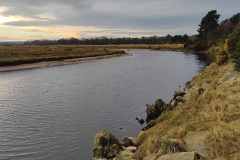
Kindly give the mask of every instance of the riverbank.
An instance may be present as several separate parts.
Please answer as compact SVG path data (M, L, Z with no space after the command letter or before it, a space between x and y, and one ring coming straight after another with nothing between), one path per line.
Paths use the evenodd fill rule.
M84 58L97 57L105 56L120 55L124 54L126 53L122 50L116 49L111 49L95 47L77 46L29 46L23 45L20 45L16 46L0 46L0 66L12 66L25 64L29 64L43 62L56 61L60 61L68 59Z
M60 45L38 46L32 45L26 46L28 45L4 46L0 46L0 72L12 71L17 70L30 69L46 67L63 65L77 63L84 61L96 59L108 58L118 56L125 55L126 53L123 49L151 49L160 50L166 49L179 50L185 46L181 44L168 44L152 45L148 45L142 44L144 45Z
M75 64L92 61L95 60L105 59L108 58L112 58L126 55L126 53L122 53L124 54L117 54L101 56L90 57L82 58L69 58L71 59L66 58L62 60L51 61L47 61L31 63L15 65L7 66L1 66L0 69L0 73L3 72L18 71L23 70L27 70L41 68L53 67L67 65Z
M128 145L123 141L116 141L115 139L113 146L120 146L120 148L115 156L116 160L124 159L129 160L179 160L177 159L186 160L209 159L214 160L221 159L225 160L229 159L232 160L239 159L240 155L240 129L239 125L240 119L240 99L240 74L234 69L234 65L230 62L222 65L212 63L190 81L181 95L175 96L169 104L161 104L158 108L158 118L151 121L135 138L131 138L131 141L128 141ZM99 134L97 134L95 142L95 155L98 155L98 144ZM108 137L104 139L108 142ZM167 110L164 106L168 106ZM113 148L109 147L109 151Z
M100 47L107 48L124 49L144 49L161 50L169 50L173 51L184 50L184 44L124 44L120 45L109 45L97 46Z
M168 140L175 139L181 144L185 146L185 151L190 152L194 151L208 159L224 158L229 159L239 158L240 130L238 123L240 119L239 106L240 88L238 87L240 82L240 74L236 71L231 63L220 66L214 63L213 63L200 73L187 85L186 90L181 102L176 105L173 110L163 113L155 122L156 125L139 134L137 140L139 144L137 153L136 154L139 159L155 154L163 147L158 144L164 139ZM157 155L160 156L164 154L162 153Z

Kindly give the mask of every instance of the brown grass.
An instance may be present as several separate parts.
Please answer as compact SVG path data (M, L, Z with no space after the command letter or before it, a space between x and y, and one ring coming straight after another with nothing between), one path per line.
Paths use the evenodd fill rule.
M155 141L163 137L185 139L186 135L190 133L198 133L203 132L208 134L205 140L205 146L207 149L207 158L214 159L219 157L223 157L227 159L234 160L234 158L240 159L239 155L240 149L240 73L234 71L233 63L220 66L213 64L208 67L192 80L190 87L185 97L185 103L178 106L172 111L166 113L158 119L158 124L152 128L146 131L139 136L138 141L141 142L137 154L140 159L153 153L148 149L157 146L152 142L152 137L154 137ZM200 94L198 90L203 88L204 92Z
M10 65L14 65L26 63L31 63L45 61L53 61L67 59L78 58L93 57L111 55L124 54L124 52L120 50L112 49L108 49L100 47L88 46L60 46L62 45L56 46L28 46L24 45L26 46L0 46L0 66Z
M25 45L11 46L0 46L0 66L14 65L30 63L46 61L53 61L66 59L79 58L94 57L110 55L119 55L124 54L124 51L119 50L122 49L179 49L183 47L183 45L181 44L172 44L152 45L148 45L142 44L144 45L98 45L100 46L94 45L61 45L39 46L35 45L29 46Z
M160 49L166 50L164 49L171 50L179 50L184 49L184 44L126 44L122 45L105 45L101 47L109 48L127 49L151 49L162 50ZM98 46L100 47L102 46Z

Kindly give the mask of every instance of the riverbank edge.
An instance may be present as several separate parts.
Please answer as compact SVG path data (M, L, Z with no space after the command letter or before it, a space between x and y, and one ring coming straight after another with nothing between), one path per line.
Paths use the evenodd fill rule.
M106 55L102 55L83 57L65 57L49 59L45 59L34 61L23 62L18 64L6 65L0 66L0 73L3 72L18 71L23 70L27 70L41 68L53 67L67 65L75 64L92 61L96 60L105 59L123 56L126 55L128 55L128 53L122 50L122 51L111 54Z
M0 72L16 71L20 70L31 69L47 67L59 66L63 65L74 64L86 61L92 60L109 58L116 57L124 55L128 55L127 50L134 49L147 49L152 50L171 51L182 52L186 51L183 44L161 44L157 45L145 44L139 44L137 45L104 45L100 46L92 45L76 46L77 47L87 48L91 47L95 47L101 49L105 49L103 50L107 52L102 54L102 55L97 53L92 55L82 56L81 55L77 56L73 56L51 57L46 57L33 59L25 59L25 58L17 60L11 60L0 62ZM74 49L75 46L71 47Z
M230 61L224 64L220 65L212 61L208 66L197 74L191 81L187 82L182 96L175 97L167 104L172 107L156 119L152 121L138 133L136 137L129 137L127 141L127 146L125 140L120 140L117 138L113 138L118 140L116 144L111 144L108 148L109 153L117 144L120 149L114 156L114 158L107 158L105 159L123 160L161 160L167 157L172 160L184 158L181 153L187 154L185 156L190 157L192 156L191 160L195 160L194 156L203 159L213 159L222 158L221 160L238 158L240 157L239 148L240 141L236 141L236 138L239 138L240 130L236 125L240 122L240 118L236 112L238 101L236 104L234 97L240 96L240 89L232 84L240 83L240 75L234 68L234 64ZM102 148L101 144L98 140L103 138L107 143L109 139L106 137L99 137L99 133L107 134L107 131L101 131L96 135L95 140L93 154L98 155ZM239 146L228 146L232 143L235 143ZM99 159L99 157L93 157L93 159ZM228 109L227 114L223 112ZM110 132L110 137L114 137ZM173 105L170 103L175 102Z

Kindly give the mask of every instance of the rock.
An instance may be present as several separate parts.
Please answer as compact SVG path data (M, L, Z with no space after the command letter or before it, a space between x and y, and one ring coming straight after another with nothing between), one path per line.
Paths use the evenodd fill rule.
M137 149L138 148L134 146L130 146L125 149L126 150L127 150L133 153L135 153Z
M208 155L208 150L206 145L205 144L206 141L208 136L208 132L204 131L200 132L191 132L187 134L184 138L185 146L188 151L191 151L196 152L200 154L205 157L209 156Z
M119 155L115 156L117 157L113 159L115 160L135 160L135 158L134 153L129 151L130 150L124 150L120 152Z
M155 160L160 156L157 154L152 154L150 155L149 155L143 158L143 160Z
M221 157L217 158L213 160L227 160L225 158Z
M167 154L160 157L155 160L205 160L205 158L204 158L195 152L180 152L182 153Z
M155 104L151 105L147 105L146 113L147 115L146 122L148 123L153 120L157 119L167 108L167 106L165 102L162 100L160 99L156 101Z
M100 131L102 132L97 133L95 137L94 144L93 155L94 159L113 159L116 155L122 151L122 147L119 141L111 134L105 131Z
M136 142L135 142L134 138L130 137L126 137L122 139L122 144L124 147L135 146L136 146Z

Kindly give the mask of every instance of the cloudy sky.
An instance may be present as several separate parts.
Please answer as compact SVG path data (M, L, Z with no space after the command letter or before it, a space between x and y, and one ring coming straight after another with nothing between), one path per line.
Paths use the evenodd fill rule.
M73 37L80 38L87 37L106 36L111 37L134 36L165 35L169 33L172 34L194 34L202 17L211 9L217 9L224 19L240 11L240 0L118 0L120 1L114 0L0 0L0 40L21 40L44 39L53 39Z

